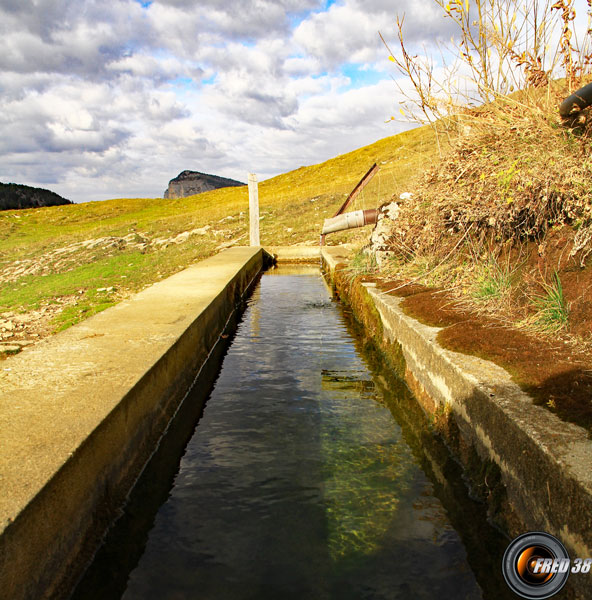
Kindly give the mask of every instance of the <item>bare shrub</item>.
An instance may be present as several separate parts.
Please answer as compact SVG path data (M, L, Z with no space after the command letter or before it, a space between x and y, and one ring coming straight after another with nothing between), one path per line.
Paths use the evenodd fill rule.
M414 94L409 94L400 84L399 89L404 98L402 103L405 114L413 121L433 124L445 117L459 114L467 109L508 96L517 90L547 86L552 79L565 76L570 92L589 71L592 60L589 28L580 41L576 34L574 0L559 0L553 4L547 0L434 0L446 18L454 22L457 34L447 43L439 43L437 51L440 61L436 61L425 49L422 55L413 54L407 47L403 31L404 17L396 17L397 35L400 51L394 54L381 34L391 60L404 78L412 83ZM435 75L436 70L442 76L438 79Z

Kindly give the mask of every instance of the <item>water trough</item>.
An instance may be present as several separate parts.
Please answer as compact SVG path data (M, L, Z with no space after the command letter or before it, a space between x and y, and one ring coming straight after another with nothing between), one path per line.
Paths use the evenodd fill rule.
M364 333L329 291L316 266L282 266L265 272L251 295L201 416L187 405L201 404L190 396L184 404L188 411L175 420L164 441L177 447L176 452L158 450L138 482L123 512L70 600L146 600L212 598L218 600L335 599L384 598L455 598L504 600L511 597L496 566L507 540L486 521L484 505L470 498L459 469L442 442L432 438L424 415L403 382L392 375L364 340Z
M114 517L182 399L219 338L236 307L270 257L262 248L232 248L154 285L126 301L11 358L0 371L0 597L9 600L36 600L64 596Z
M218 344L224 329L272 254L280 261L323 261L329 274L348 256L348 248L272 248L269 253L260 248L239 248L225 251L141 292L132 298L10 359L0 374L0 597L12 600L40 600L66 597L115 517L203 365ZM543 526L560 537L576 555L590 556L592 511L590 470L591 444L579 427L563 424L531 404L495 365L439 349L434 342L436 332L404 316L397 308L396 299L383 297L369 286L365 290L380 315L385 339L404 348L406 380L425 407L451 406L464 438L476 447L483 460L493 461L501 469L504 485L522 527ZM441 463L432 459L428 443L424 460L436 483L450 489ZM496 599L506 590L497 589Z

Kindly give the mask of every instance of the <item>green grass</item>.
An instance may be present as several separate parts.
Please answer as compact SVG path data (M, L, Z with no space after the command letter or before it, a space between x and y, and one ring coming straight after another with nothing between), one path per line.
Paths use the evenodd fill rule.
M496 259L490 258L487 263L483 265L480 275L476 278L474 291L472 295L475 300L483 302L498 300L508 292L511 288L513 276L512 271L508 265L500 266Z
M97 299L95 295L90 295L82 302L72 306L67 306L54 318L55 329L55 333L64 330L75 324L116 304L116 299L109 300L107 299L103 300Z
M18 261L28 260L49 265L44 274L20 277L14 281L0 283L0 310L28 310L55 298L81 294L78 308L67 309L63 323L69 323L102 309L107 303L92 292L98 288L115 286L121 294L136 291L215 253L222 243L234 240L240 245L248 244L248 192L246 187L225 188L183 199L117 199L46 208L0 212L0 273ZM376 207L409 188L410 179L435 155L434 137L430 128L419 128L389 138L310 167L304 167L259 183L262 245L286 245L318 242L323 220L333 215L357 182L375 161L381 169L352 205L351 210ZM206 236L193 236L185 243L164 248L151 245L141 252L128 249L101 249L69 253L66 261L52 260L54 250L82 241L104 237L121 237L135 232L152 240L168 238L207 225L211 228ZM369 228L330 235L327 239L328 245L368 238Z
M352 280L359 276L375 274L378 270L376 259L374 254L367 253L362 249L356 252L349 262L346 268L344 269L347 274L348 279Z
M532 300L537 310L534 319L534 324L541 329L550 332L555 332L567 326L569 319L569 309L563 293L561 282L557 272L555 272L551 284L543 283L545 294L537 296Z
M24 277L14 283L7 283L0 285L0 309L29 308L37 308L40 301L55 297L67 296L101 287L107 287L117 285L120 281L123 273L128 273L129 282L125 282L126 287L144 278L143 269L153 267L149 263L151 258L138 253L130 253L105 258L92 263L82 265L70 271L43 276L32 276Z

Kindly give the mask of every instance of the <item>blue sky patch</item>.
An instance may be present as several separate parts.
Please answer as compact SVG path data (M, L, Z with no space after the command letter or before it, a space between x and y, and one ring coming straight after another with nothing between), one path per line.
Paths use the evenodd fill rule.
M214 84L217 76L217 73L212 74L209 78L205 78L201 79L201 83L204 85L209 85Z
M351 63L344 65L341 69L341 73L350 78L351 82L345 89L354 89L376 84L380 81L385 78L385 74L370 68L364 69L358 64Z
M179 89L186 90L195 87L195 83L193 79L189 77L178 77L169 81L169 83L173 86Z
M304 21L310 17L310 15L316 12L320 13L325 12L332 6L337 3L337 0L325 0L321 9L317 11L304 11L292 13L289 13L287 17L291 29L294 29L300 25Z

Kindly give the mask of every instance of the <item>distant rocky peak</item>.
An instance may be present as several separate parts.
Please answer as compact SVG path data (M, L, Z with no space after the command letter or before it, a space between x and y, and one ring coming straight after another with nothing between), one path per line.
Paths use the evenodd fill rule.
M198 194L219 188L228 187L242 186L246 183L231 179L189 170L184 170L176 177L170 181L167 189L164 193L164 198L167 199L181 198Z

